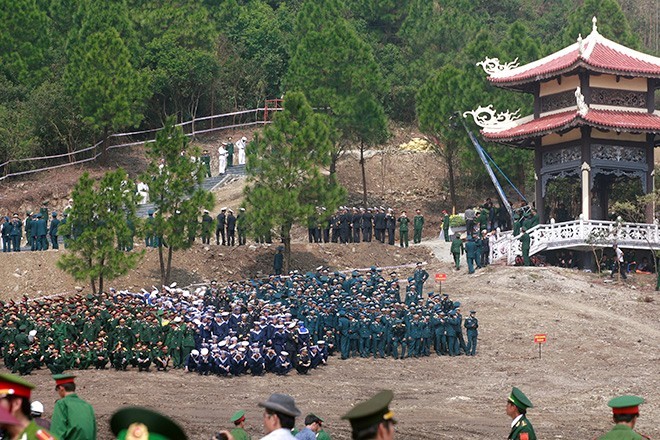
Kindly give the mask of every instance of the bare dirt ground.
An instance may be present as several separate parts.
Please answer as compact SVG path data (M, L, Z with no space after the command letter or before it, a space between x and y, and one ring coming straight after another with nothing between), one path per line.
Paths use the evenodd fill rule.
M328 365L307 375L222 378L192 376L179 371L145 373L102 371L79 371L79 394L94 405L99 423L99 439L112 438L107 425L110 415L123 405L144 405L178 419L193 440L207 439L217 430L229 427L229 418L236 409L245 409L252 438L262 436L262 413L256 404L273 392L292 393L304 414L312 412L325 418L327 430L337 439L350 439L349 425L339 417L353 404L389 387L396 392L392 407L398 420L397 439L481 439L506 438L510 424L503 407L512 386L520 386L536 406L528 412L539 438L593 438L611 427L608 399L619 394L637 394L646 398L636 430L657 439L660 433L660 295L653 291L655 277L637 274L626 282L605 283L600 275L555 268L490 267L474 275L453 271L448 263L434 258L431 247L419 246L403 249L376 244L320 245L305 243L306 232L299 228L293 248L293 267L306 271L322 264L341 270L371 266L399 266L426 260L428 272L449 274L441 289L463 303L464 310L477 309L480 327L477 357L432 357L419 359L391 360L354 359L343 361L332 357ZM425 241L438 235L437 216L447 202L442 167L431 153L389 152L383 156L376 154L367 160L371 204L412 210L419 205L427 216ZM180 285L217 279L221 282L267 273L272 265L273 247L225 248L213 245L207 249L198 244L193 249L175 256L173 278ZM54 267L58 252L2 254L0 268L1 299L71 292L78 286L88 293L88 283L74 281ZM44 175L0 185L0 208L3 212L35 207L45 199L51 200L50 206L62 206L81 169ZM138 269L109 285L135 290L158 283L158 255L151 249ZM356 157L349 155L338 166L338 175L349 190L350 204L360 202L361 179ZM49 374L39 370L28 378L37 385L33 398L43 401L49 417L56 397ZM242 179L216 193L217 206L239 206ZM123 165L136 175L143 164L139 150L116 159L112 166ZM540 360L537 346L532 342L535 333L548 333ZM405 278L413 269L401 268L400 277ZM433 249L445 252L442 244L435 243ZM90 169L100 177L103 168ZM426 290L437 288L430 280Z
M430 269L447 272L450 276L442 289L468 308L478 310L480 333L477 357L435 357L417 359L395 360L352 359L347 361L331 358L329 365L306 376L292 374L286 377L267 376L224 379L191 375L178 371L151 373L96 371L79 371L79 394L95 405L102 439L110 438L107 428L109 416L119 406L136 404L155 408L177 419L193 439L208 439L214 431L229 426L228 420L235 409L245 409L253 438L260 438L262 416L257 403L273 392L285 392L293 395L303 413L314 412L325 419L327 428L334 438L350 439L348 424L339 418L353 404L384 388L394 389L395 397L392 407L399 422L397 439L477 439L506 438L510 421L504 413L504 403L512 385L522 388L536 406L528 414L540 438L592 438L610 428L608 401L613 395L629 393L644 396L649 402L642 406L637 430L654 438L659 436L660 336L658 296L648 288L651 280L638 276L631 283L604 284L598 276L557 268L492 267L470 277L466 272L452 272L446 264L438 264ZM28 378L37 385L35 397L46 403L48 413L55 399L50 378L43 370ZM548 340L539 359L538 348L532 341L535 333L548 333Z

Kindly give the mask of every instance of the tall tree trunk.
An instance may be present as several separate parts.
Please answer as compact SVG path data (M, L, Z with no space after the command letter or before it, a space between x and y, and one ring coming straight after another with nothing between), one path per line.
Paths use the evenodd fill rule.
M161 286L166 284L166 275L164 258L163 254L163 250L162 241L158 246L159 254L160 271L161 277Z
M360 161L362 177L363 189L363 206L366 207L367 205L367 188L366 171L364 155L364 143L365 142L361 141L360 146Z
M103 293L103 269L105 260L106 259L102 257L99 262L101 269L98 279L99 281L99 293Z
M97 294L96 283L96 281L94 277L90 277L90 283L92 288L92 292L95 296Z
M331 154L331 161L330 165L329 170L330 175L332 176L336 174L336 165L339 157L338 153L333 151Z
M282 226L282 239L284 246L283 271L284 275L288 273L290 269L291 259L291 224L286 224Z
M448 160L447 164L448 168L449 188L450 192L450 196L452 207L452 214L456 215L457 209L457 200L455 182L455 176L454 169L453 160Z
M170 281L171 272L171 268L173 253L173 249L171 245L168 249L167 270L165 280L165 285L169 285Z

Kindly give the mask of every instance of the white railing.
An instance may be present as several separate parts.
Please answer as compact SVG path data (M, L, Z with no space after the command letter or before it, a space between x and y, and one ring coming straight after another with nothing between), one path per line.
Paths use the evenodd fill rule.
M71 152L54 155L16 159L12 159L0 164L0 182L8 178L28 174L80 164L96 160L102 154L99 147L105 143L99 140L95 145ZM269 123L267 112L274 112L282 110L282 108L265 108L260 108L195 118L189 121L185 121L176 125L182 127L186 136L192 137L212 132L242 127L248 127L258 125L264 125ZM156 133L163 128L152 129L132 132L112 134L107 137L108 144L107 150L148 144L155 141ZM12 164L31 164L26 166Z
M566 248L610 247L615 243L624 248L649 249L660 249L660 232L657 224L629 223L599 220L575 220L567 222L537 225L529 230L530 240L530 255L546 250L550 250ZM519 239L520 235L514 237L511 231L503 232L492 248L492 261L505 261L509 264L514 264L516 255L522 255L522 244Z

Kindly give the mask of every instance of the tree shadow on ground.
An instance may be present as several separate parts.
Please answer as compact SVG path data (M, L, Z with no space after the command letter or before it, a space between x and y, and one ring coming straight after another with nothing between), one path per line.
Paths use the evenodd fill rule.
M250 264L243 269L251 277L266 277L273 272L273 262L274 256L277 252L277 247L274 243L270 252L265 252L257 254ZM316 256L308 252L298 252L294 251L291 255L291 266L290 270L298 270L303 273L310 272L314 272L317 267L322 265L326 265L327 261Z
M204 282L203 276L197 273L194 273L182 268L172 266L170 277L170 283L176 282L178 286L185 286L198 283ZM160 284L160 270L157 268L150 271L150 276L154 279L157 284Z

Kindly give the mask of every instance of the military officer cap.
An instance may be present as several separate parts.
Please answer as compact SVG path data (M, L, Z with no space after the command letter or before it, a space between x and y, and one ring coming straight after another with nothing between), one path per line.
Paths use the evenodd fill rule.
M32 389L34 389L34 385L13 374L1 373L0 376L0 397L15 396L22 397L30 399Z
M60 385L62 385L66 383L74 383L74 380L76 376L72 374L56 374L52 376L56 383L56 387Z
M349 421L354 432L366 429L383 421L392 421L396 423L393 418L394 414L388 407L393 398L393 392L389 390L385 390L380 392L368 400L355 405L349 412L342 416L342 419Z
M613 412L613 415L619 415L623 414L628 415L628 414L637 415L639 414L639 405L644 403L644 399L640 397L631 395L624 395L612 399L608 402L608 406L612 408Z
M113 414L110 420L110 426L113 433L117 438L123 440L129 435L134 438L145 438L144 433L149 440L186 440L187 438L182 428L175 422L171 419L157 412L141 407L126 407L119 410Z
M532 408L533 406L531 402L527 397L521 390L516 387L513 387L510 395L508 401L515 405L517 407L522 410L526 410L528 408Z
M57 216L57 212L53 211L55 212L52 212L52 217L56 217Z
M468 313L472 314L476 314L476 311L474 310L470 310L470 312Z
M243 410L239 410L234 413L231 418L230 421L234 423L234 424L238 424L239 423L245 419L245 411Z

